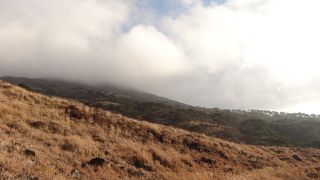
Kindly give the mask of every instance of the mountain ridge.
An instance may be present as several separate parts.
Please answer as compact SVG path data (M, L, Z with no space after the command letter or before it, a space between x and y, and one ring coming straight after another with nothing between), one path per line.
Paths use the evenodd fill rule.
M63 86L67 86L64 88L80 88L88 90L94 90L101 93L105 95L112 95L114 94L119 96L120 95L132 98L135 98L143 101L150 102L165 103L163 104L175 105L186 108L191 106L180 102L163 97L146 92L137 90L130 88L122 86L114 85L106 83L105 84L89 85L84 83L78 82L74 82L57 79L43 78L30 78L22 77L4 76L0 78L0 79L17 85L22 83L30 88L35 88L33 90L37 92L43 93L47 95L54 95L58 96L62 94L55 93L55 87L59 88L59 87ZM47 88L46 84L56 86L51 89ZM66 98L69 98L71 96L66 95Z

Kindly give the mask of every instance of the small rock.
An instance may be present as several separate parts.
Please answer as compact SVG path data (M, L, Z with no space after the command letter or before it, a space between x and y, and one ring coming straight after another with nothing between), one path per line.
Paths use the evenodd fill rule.
M85 117L85 112L78 107L74 105L70 105L70 106L66 108L66 113L68 113L71 119L84 119Z
M39 177L35 176L32 176L28 177L28 180L39 180Z
M38 129L45 129L46 125L47 126L45 122L39 121L34 121L27 123L32 127Z
M33 160L27 160L26 162L31 165L34 165L35 163L35 161Z
M148 171L153 171L153 168L151 166L147 164L143 158L135 156L134 155L131 159L131 164L137 168L141 168Z
M290 161L290 158L285 156L281 156L277 158L279 158L279 160L284 161Z
M80 178L81 176L80 172L76 169L73 169L71 172L72 177L76 178Z
M27 149L26 150L25 148L24 153L26 156L30 156L35 157L36 155L36 154L33 150Z
M302 161L302 159L297 155L293 155L292 157L296 160L298 161Z
M94 158L87 162L88 165L95 166L103 166L106 162L104 159L97 157L95 158Z

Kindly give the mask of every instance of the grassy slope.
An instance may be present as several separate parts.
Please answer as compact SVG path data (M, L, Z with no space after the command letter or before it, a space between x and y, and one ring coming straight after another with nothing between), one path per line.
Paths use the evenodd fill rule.
M314 149L293 149L278 147L258 147L231 143L203 135L191 133L179 129L137 121L114 113L91 108L79 103L33 93L7 83L0 81L0 179L31 179L37 177L41 179L70 179L74 178L91 179L118 179L122 178L129 179L149 178L154 179L295 179L320 178L320 150ZM94 167L89 165L81 166L86 162L95 157L103 158L106 162L102 167ZM35 152L35 156L27 156L24 152L27 148Z
M217 137L230 141L239 142L256 145L268 145L306 147L316 147L320 148L320 115L310 115L298 113L294 114L265 111L236 111L216 109L209 109L190 106L153 95L128 89L111 86L95 87L80 84L54 80L36 79L9 77L3 77L5 80L43 94L63 97L77 100L94 107L97 107L127 116L132 118L145 120L151 122L180 128L194 132L203 133L210 136Z

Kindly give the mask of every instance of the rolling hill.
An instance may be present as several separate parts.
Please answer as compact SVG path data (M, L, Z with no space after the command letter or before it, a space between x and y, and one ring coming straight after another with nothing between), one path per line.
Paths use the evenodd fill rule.
M309 148L297 148L254 146L234 143L200 134L188 132L184 130L133 119L98 108L90 107L76 101L38 94L0 80L0 179L235 179L320 179L320 150Z
M300 113L289 113L269 111L253 110L249 111L237 110L227 110L215 108L209 108L195 107L147 93L126 88L109 85L100 85L92 86L79 83L73 83L59 80L41 79L35 79L11 77L2 77L2 79L29 90L50 96L55 96L79 101L91 107L95 107L121 114L128 117L160 124L184 129L190 131L205 134L209 136L221 138L233 142L250 144L255 145L268 145L298 147L315 147L320 148L320 116Z

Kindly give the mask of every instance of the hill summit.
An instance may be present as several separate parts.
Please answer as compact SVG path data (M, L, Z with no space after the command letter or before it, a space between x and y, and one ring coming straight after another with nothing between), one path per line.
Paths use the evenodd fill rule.
M97 108L92 108L78 102L55 97L50 97L38 94L2 81L0 83L0 179L235 179L320 179L320 150L309 148L295 148L256 146L232 143L212 137L166 126L140 121Z

